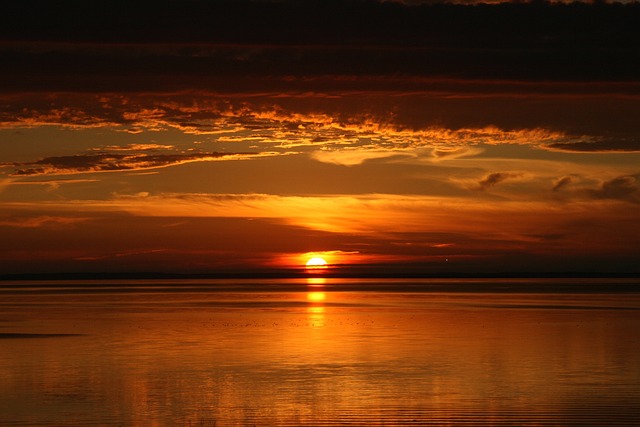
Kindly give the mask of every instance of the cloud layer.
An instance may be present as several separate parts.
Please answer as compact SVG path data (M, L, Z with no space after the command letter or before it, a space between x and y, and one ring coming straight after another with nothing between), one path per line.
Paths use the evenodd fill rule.
M184 89L191 83L202 87L223 86L225 79L233 86L239 76L249 82L254 76L384 75L395 74L531 80L582 81L633 81L638 74L636 41L640 31L636 25L640 10L637 4L599 5L524 2L469 6L450 4L412 6L390 1L275 1L223 0L159 3L149 0L142 0L122 11L120 3L103 3L98 9L81 0L71 0L55 5L32 0L2 3L0 16L12 17L2 22L0 38L25 43L40 41L79 45L72 53L52 54L51 45L29 50L6 49L3 53L3 74L9 87L33 90L43 86L63 90L94 90L100 86L107 91L133 89L141 90ZM46 82L35 78L40 70L33 65L45 66L49 73Z
M44 158L31 162L4 164L15 168L12 176L60 175L97 172L107 172L152 169L199 161L230 160L249 158L256 155L245 153L202 153L180 154L131 154L104 153L98 154L51 157Z
M40 242L38 251L31 253L28 258L39 257L47 265L47 259L79 268L104 268L108 266L150 266L162 262L179 269L189 265L199 269L271 266L294 261L303 254L320 253L334 257L334 262L404 265L419 263L432 269L472 268L476 271L515 271L528 267L531 271L560 270L573 262L585 269L592 258L628 260L640 237L636 226L638 210L611 198L577 201L554 206L544 202L506 202L491 204L481 201L384 195L329 197L288 197L254 194L172 194L116 196L110 200L8 205L0 221L0 227L7 238L0 242L0 264L10 262L21 265L34 242ZM548 265L535 265L530 261L547 259ZM608 262L590 268L609 269Z
M51 94L47 100L27 94L7 96L0 117L0 129L7 131L52 126L67 131L101 129L135 135L150 132L178 132L194 141L210 141L227 151L238 152L238 145L246 152L324 150L313 154L314 159L337 164L354 165L368 159L403 155L413 157L427 155L437 160L469 156L481 145L528 145L552 151L569 152L640 152L640 140L636 138L637 124L624 119L640 108L640 97L628 99L618 111L602 107L601 94L590 95L581 100L582 106L597 110L595 118L578 116L560 123L545 107L556 108L558 104L572 109L576 101L572 95L550 99L541 95L533 95L525 102L513 98L507 103L500 97L461 92L457 94L402 94L349 93L343 92L330 97L311 93L301 97L262 95L229 97L210 93L130 95L96 94ZM129 148L137 146L139 150L166 149L176 142L160 144L149 141L131 143ZM173 160L149 157L140 161L159 164ZM95 146L93 150L115 151L111 146ZM173 148L191 150L193 145ZM117 155L110 164L117 163ZM458 90L466 90L463 84Z

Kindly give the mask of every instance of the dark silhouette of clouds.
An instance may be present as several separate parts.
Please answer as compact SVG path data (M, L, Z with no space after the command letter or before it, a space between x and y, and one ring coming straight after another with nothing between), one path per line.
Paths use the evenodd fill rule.
M562 143L553 143L548 145L547 148L554 150L573 152L640 152L640 139L634 138L603 138L593 141L581 141Z
M621 5L557 4L538 2L463 5L459 4L416 5L373 1L322 1L178 0L100 1L73 0L57 1L22 0L0 2L0 39L8 42L0 47L2 90L40 90L44 88L63 90L173 90L200 87L222 90L232 86L253 85L264 76L284 76L369 75L455 76L459 78L552 81L635 81L640 73L640 52L636 42L640 37L640 4ZM63 51L52 49L51 45L74 47ZM26 50L25 46L37 42L39 49ZM157 49L163 45L174 46L169 50Z
M91 172L102 172L157 168L197 161L216 160L226 158L246 157L258 155L247 153L223 153L212 152L208 153L184 154L134 154L106 153L83 155L48 157L32 162L4 164L6 166L12 166L16 168L12 175L17 176L24 176L58 174L69 174Z
M622 175L602 183L599 188L589 190L588 193L591 197L598 199L611 199L627 201L633 203L640 203L640 174L634 175Z
M575 182L575 178L572 176L568 175L568 176L561 177L554 181L553 189L554 193L555 191L559 191L565 188Z
M479 181L476 190L483 191L500 183L508 179L512 178L516 178L522 175L521 174L508 172L496 172L489 174Z

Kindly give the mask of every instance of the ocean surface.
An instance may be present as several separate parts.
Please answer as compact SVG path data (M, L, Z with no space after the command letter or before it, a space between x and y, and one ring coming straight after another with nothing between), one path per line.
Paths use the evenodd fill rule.
M317 426L340 425L635 426L640 425L640 279L397 279L307 279L0 282L0 426Z

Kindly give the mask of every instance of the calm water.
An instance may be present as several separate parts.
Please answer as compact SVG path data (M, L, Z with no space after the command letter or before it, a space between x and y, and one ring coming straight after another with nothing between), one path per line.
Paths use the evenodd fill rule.
M636 280L377 280L295 279L285 280L1 283L0 288L0 425L228 426L325 425L640 425L640 282Z

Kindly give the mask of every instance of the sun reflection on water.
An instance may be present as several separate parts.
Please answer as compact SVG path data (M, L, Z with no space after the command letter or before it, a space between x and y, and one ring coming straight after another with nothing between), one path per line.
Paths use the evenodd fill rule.
M326 283L326 279L321 277L311 277L306 279L307 280L307 284L311 287L321 287L325 285Z
M307 312L307 321L309 325L316 328L318 327L322 327L326 325L325 312L325 308L324 303L327 296L325 292L317 291L307 292L307 297L308 305L306 310Z
M323 292L308 292L307 295L307 300L311 303L320 303L324 302L326 298L326 294Z

